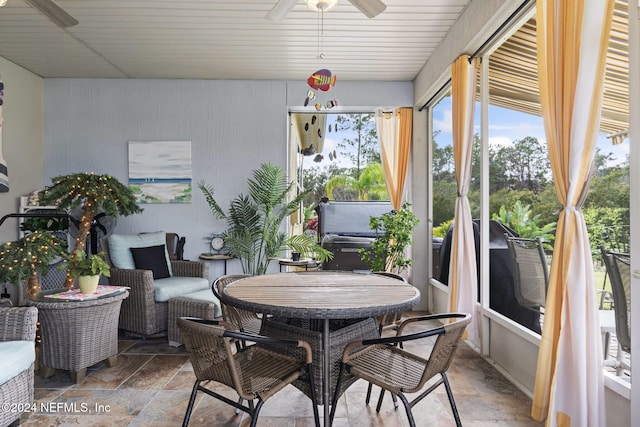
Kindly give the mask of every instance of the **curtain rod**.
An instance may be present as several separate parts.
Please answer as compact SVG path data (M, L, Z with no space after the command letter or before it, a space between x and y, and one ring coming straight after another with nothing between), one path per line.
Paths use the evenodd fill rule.
M475 58L482 55L485 50L494 43L496 39L500 37L504 32L510 28L513 23L529 11L535 4L535 0L525 0L499 27L474 53L469 56L469 63ZM418 111L422 111L436 98L441 95L444 90L451 84L451 78L449 78L438 91L423 104Z

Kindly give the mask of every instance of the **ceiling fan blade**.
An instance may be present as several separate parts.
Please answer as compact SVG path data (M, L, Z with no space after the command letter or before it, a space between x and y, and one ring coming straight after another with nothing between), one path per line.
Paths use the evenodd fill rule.
M28 4L42 13L57 25L64 28L74 26L80 22L70 15L52 0L23 0Z
M277 21L283 19L289 12L298 2L298 0L279 0L270 11L266 16L266 19L272 21Z
M386 9L386 5L380 0L349 0L349 2L369 18L373 18L384 11Z

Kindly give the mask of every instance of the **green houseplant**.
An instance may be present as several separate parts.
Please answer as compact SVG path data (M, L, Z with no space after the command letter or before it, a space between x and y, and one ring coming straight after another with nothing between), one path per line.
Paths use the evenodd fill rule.
M52 178L52 184L39 193L41 203L57 206L61 209L75 209L80 207L82 212L79 222L79 227L73 250L71 254L71 261L75 258L79 250L84 251L92 222L96 214L101 211L110 216L125 216L142 212L141 208L137 205L135 196L131 190L111 175L99 175L91 173L77 173ZM64 286L68 290L73 288L74 278L68 273Z
M283 221L299 209L300 204L306 193L302 193L287 201L295 182L287 182L284 172L279 166L268 163L253 171L253 177L248 180L248 195L241 194L231 200L228 212L224 211L213 197L214 189L203 182L198 184L215 217L226 221L228 228L224 234L225 244L231 255L239 259L244 273L254 275L265 274L270 261L285 251L289 250L324 261L331 258L332 254L319 246L313 237L306 235L289 236L280 229Z
M366 262L370 263L372 271L384 271L397 273L401 272L411 265L412 260L406 257L405 248L412 244L412 239L413 229L418 225L419 221L408 207L412 206L408 203L404 203L399 210L393 210L378 217L370 216L370 228L377 231L379 233L370 249L360 249L361 259Z
M65 260L68 255L66 242L54 236L51 232L41 231L36 231L18 240L4 243L0 248L0 283L10 283L19 284L26 280L28 295L34 297L41 291L39 276L47 273L50 264L61 257Z
M97 288L100 276L110 277L110 266L104 259L105 253L102 252L88 256L84 250L77 250L66 266L69 276L78 279L78 285L82 293L93 293Z

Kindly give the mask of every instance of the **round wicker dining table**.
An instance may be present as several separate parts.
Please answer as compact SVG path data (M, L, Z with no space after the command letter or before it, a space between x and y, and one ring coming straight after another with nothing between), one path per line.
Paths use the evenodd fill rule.
M222 292L221 298L224 303L246 310L269 315L301 319L322 320L323 326L322 336L324 356L322 362L324 424L329 426L330 378L330 320L335 319L353 319L379 316L409 310L420 301L420 291L408 283L380 275L332 271L280 273L248 277L229 284Z

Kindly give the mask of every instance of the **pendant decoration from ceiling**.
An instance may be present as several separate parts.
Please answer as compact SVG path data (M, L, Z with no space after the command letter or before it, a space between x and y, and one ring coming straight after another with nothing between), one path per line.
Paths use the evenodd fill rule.
M386 9L386 5L380 0L348 0L349 2L368 18L374 18ZM282 19L302 0L279 0L266 16L266 19L273 21L277 21ZM304 0L312 10L320 10L323 6L325 11L334 6L337 2L337 0Z

